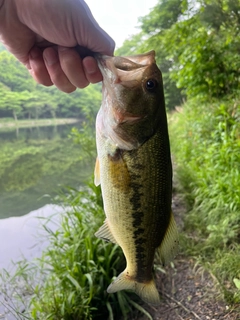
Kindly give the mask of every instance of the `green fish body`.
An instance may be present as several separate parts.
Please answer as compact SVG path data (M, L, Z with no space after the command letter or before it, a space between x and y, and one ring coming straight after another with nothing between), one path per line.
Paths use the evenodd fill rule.
M171 210L172 188L172 170L168 132L161 73L155 62L155 53L152 51L146 54L127 57L99 57L98 62L103 75L103 101L97 117L96 126L96 134L98 157L95 170L95 185L101 184L106 219L103 225L96 234L100 238L117 243L122 249L126 259L126 268L108 288L109 293L127 289L133 290L145 301L152 304L159 304L159 295L154 282L152 273L154 258L157 254L161 262L165 264L176 254L178 243L178 238L176 226Z

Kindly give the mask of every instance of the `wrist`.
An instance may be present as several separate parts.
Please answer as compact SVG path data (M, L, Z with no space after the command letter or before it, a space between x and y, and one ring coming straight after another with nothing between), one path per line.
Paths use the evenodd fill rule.
M8 0L6 1L4 0L0 0L0 36L5 33L8 30L9 26L9 21L11 21L11 14L14 15L14 11L12 9L12 0Z
M8 50L14 54L15 49L14 48L17 42L17 46L20 47L21 43L19 43L19 39L17 38L16 34L20 27L19 26L19 21L16 8L15 3L18 0L0 0L0 40Z
M2 31L5 20L5 0L0 0L0 41L1 39L1 31Z

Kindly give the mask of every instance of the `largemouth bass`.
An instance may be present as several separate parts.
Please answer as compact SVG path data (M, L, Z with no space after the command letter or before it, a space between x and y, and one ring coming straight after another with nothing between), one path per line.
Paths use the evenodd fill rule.
M116 57L102 56L96 57L103 76L103 101L96 120L96 136L98 156L95 169L95 184L101 186L106 218L103 226L96 232L96 236L105 240L118 244L122 249L126 259L126 268L106 290L110 293L128 289L132 290L148 303L158 304L160 299L152 274L154 255L158 255L161 263L165 265L176 253L178 246L178 236L176 226L171 209L172 189L172 170L166 113L165 109L162 77L155 61L155 51L144 54L126 57Z

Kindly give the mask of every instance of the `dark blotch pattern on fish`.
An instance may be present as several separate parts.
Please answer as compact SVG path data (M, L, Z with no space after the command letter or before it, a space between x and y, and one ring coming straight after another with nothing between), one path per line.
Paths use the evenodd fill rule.
M138 229L134 231L134 238L136 238L140 235L144 233L144 229L142 228L138 228Z
M110 231L116 241L122 248L127 261L126 268L110 286L107 292L112 293L126 289L132 289L147 303L159 304L159 295L152 276L152 271L155 252L158 248L162 255L162 260L167 262L173 255L162 241L168 227L171 216L171 184L172 174L168 133L161 73L156 65L153 52L143 55L131 57L104 57L104 63L99 63L104 78L103 97L103 103L97 118L97 145L99 161L101 172L101 184L104 206ZM144 85L147 80L151 80L146 89ZM173 224L174 238L176 238L175 226ZM168 231L168 242L171 236ZM152 91L152 85L154 86L154 95Z
M143 195L141 191L142 185L135 181L141 178L140 174L131 174L131 186L133 193L132 197L130 198L130 202L132 206L132 225L134 229L133 236L136 249L136 260L138 267L138 271L136 275L135 275L137 280L140 281L145 275L144 271L147 267L145 262L147 261L144 247L145 247L144 229L141 227L143 224L144 212L140 209L142 208L141 199ZM137 169L142 169L140 167Z
M140 226L142 222L142 217L143 219L144 213L141 211L138 210L142 207L141 202L141 197L143 194L141 191L142 185L137 182L134 182L135 179L140 179L140 175L134 174L136 175L131 175L131 180L130 186L133 191L133 194L131 198L130 197L130 202L132 206L133 210L133 215L132 213L133 221L133 227L136 228Z

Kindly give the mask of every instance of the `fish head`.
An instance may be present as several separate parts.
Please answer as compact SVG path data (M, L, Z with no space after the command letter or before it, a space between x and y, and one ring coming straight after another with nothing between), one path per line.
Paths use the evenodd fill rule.
M151 51L147 53L125 57L120 57L100 56L97 58L98 64L103 76L103 102L102 106L104 115L104 127L115 142L118 137L118 146L120 140L125 141L120 148L127 149L132 149L138 147L155 133L157 128L161 121L161 116L165 119L165 111L162 76L161 73L155 62L155 52Z

